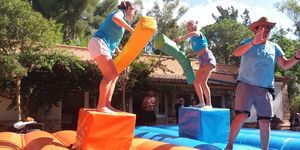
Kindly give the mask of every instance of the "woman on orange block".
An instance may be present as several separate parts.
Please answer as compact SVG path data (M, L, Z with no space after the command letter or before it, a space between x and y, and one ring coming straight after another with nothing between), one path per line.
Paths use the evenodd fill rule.
M200 65L199 69L196 74L196 79L195 77L194 85L196 92L199 98L199 104L194 107L197 107L212 108L211 99L210 89L207 83L212 71L216 66L216 60L213 54L208 48L208 43L206 38L199 30L197 26L197 22L192 20L186 23L187 30L186 34L175 39L173 40L177 43L181 41L186 40L190 38L190 40L192 47L192 51L189 56L197 55ZM203 95L204 94L206 102L206 105L205 103Z
M117 110L111 106L111 101L112 97L118 77L118 75L114 65L112 57L113 57L115 53L119 53L118 45L122 38L124 33L125 29L129 31L129 32L133 32L133 28L125 21L132 21L135 13L135 9L132 3L128 1L122 1L120 5L118 5L118 9L112 12L108 15L104 21L100 26L98 30L93 37L89 42L88 47L92 60L93 58L97 63L99 68L102 73L103 77L100 84L99 91L99 99L97 107L97 110L101 112L106 112L111 113Z

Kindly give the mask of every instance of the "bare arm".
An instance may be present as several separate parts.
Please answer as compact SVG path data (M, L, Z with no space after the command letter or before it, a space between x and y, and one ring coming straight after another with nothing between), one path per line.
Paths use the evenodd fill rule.
M122 11L118 11L117 14L116 12L112 19L116 24L124 28L130 32L133 32L134 29L123 19L124 17L124 13Z
M249 42L245 44L240 46L234 50L233 55L237 57L244 55L252 46L253 46L255 45L251 42Z
M234 50L233 55L237 57L240 56L244 55L251 47L259 44L264 43L267 41L267 38L263 36L263 34L264 30L261 30L257 33L256 34L253 40L252 41L240 46Z
M193 36L201 36L201 33L198 31L193 31L195 32L190 32L186 34L175 39L173 40L177 43L183 41Z
M277 63L285 70L287 70L291 68L296 64L298 64L296 63L300 61L295 58L295 57L300 58L300 49L298 50L297 50L294 56L294 57L293 57L290 59L288 59L284 56L278 57Z

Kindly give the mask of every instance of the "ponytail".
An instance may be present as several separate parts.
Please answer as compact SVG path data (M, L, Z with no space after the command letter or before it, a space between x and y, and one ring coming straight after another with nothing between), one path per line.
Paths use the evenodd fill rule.
M134 9L134 8L131 2L127 1L123 0L125 1L120 2L122 3L116 7L119 9L121 9L125 11L130 8L133 9Z

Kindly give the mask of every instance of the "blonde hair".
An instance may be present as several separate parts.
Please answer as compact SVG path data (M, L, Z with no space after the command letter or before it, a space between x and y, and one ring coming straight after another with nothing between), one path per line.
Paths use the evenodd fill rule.
M191 26L197 30L198 28L198 21L191 20L186 23L187 26Z

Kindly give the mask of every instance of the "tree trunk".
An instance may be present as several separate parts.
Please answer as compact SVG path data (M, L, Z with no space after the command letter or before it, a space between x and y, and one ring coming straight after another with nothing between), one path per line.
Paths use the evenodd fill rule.
M125 94L126 90L126 87L125 89L126 85L126 83L124 87L122 87L122 97L123 109L124 113L126 110L126 92Z
M21 80L18 76L16 79L17 84L16 82L16 93L17 101L18 115L18 119L19 121L22 120L22 116L21 103L20 88L21 90Z

